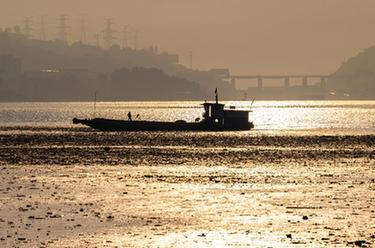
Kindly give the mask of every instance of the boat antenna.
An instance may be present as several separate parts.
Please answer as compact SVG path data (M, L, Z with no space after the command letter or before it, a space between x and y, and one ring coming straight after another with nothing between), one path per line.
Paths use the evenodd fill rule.
M215 99L217 105L218 103L218 91L216 87L215 92Z
M95 119L96 116L96 105L97 97L97 93L95 90L94 95L94 112L93 115Z
M251 109L255 100L255 99L254 97L251 103L250 108Z

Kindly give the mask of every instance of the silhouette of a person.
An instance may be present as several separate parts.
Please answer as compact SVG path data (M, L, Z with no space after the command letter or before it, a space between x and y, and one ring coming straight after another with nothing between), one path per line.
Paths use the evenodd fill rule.
M132 120L132 116L130 110L127 115L128 116L128 120L131 121Z

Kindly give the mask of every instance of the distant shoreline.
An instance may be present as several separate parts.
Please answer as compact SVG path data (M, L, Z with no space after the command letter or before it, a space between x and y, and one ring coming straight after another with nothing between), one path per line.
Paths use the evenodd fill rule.
M318 101L316 102L323 101L375 101L375 98L371 99L360 98L346 99L296 99L290 98L292 99L255 99L258 101L302 101L300 102L307 101ZM0 99L0 103L50 103L57 102L55 103L76 102L95 102L92 100L26 100L22 101L20 100L8 101L4 101ZM145 100L139 99L135 100L99 100L96 102L180 102L178 101L185 102L198 102L203 101L206 99L198 100L188 100L166 99L160 100L154 99L156 100L148 99ZM231 101L246 102L250 102L253 100L251 99L247 100L235 99L224 99L221 101ZM211 98L206 100L211 101Z

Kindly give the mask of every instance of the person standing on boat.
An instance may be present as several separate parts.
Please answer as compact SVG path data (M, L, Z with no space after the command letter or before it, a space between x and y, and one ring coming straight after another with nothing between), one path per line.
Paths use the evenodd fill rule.
M130 110L127 115L128 116L128 120L131 121L132 120L132 116Z

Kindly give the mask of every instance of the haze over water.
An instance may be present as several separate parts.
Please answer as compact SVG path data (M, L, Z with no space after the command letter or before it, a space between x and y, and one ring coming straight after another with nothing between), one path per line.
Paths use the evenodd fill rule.
M0 247L297 247L375 247L375 63L374 0L83 0L0 0ZM126 127L146 123L133 120L178 121L178 125L224 128L228 122L240 123L242 127L249 127L244 112L221 111L221 105L210 105L201 125L181 123L202 120L204 98L213 101L213 92L227 108L251 110L249 121L254 123L255 129L243 131L141 131L105 132L72 122L85 124L114 122L82 119L103 118L127 120L129 111L134 119L120 123ZM255 98L255 102L238 100Z
M298 131L303 132L320 131L341 134L375 134L375 101L255 101L252 107L250 101L237 101L235 102L225 102L227 106L234 106L238 108L251 109L250 120L254 122L256 130L261 132L274 131L275 133L289 131ZM135 116L140 113L140 119L147 120L174 121L179 120L193 121L197 118L202 116L203 110L200 102L170 102L97 102L95 112L93 102L16 103L0 103L0 126L23 126L38 127L43 126L54 127L72 127L71 119L75 117L86 118L99 117L119 119L126 119L129 111Z

